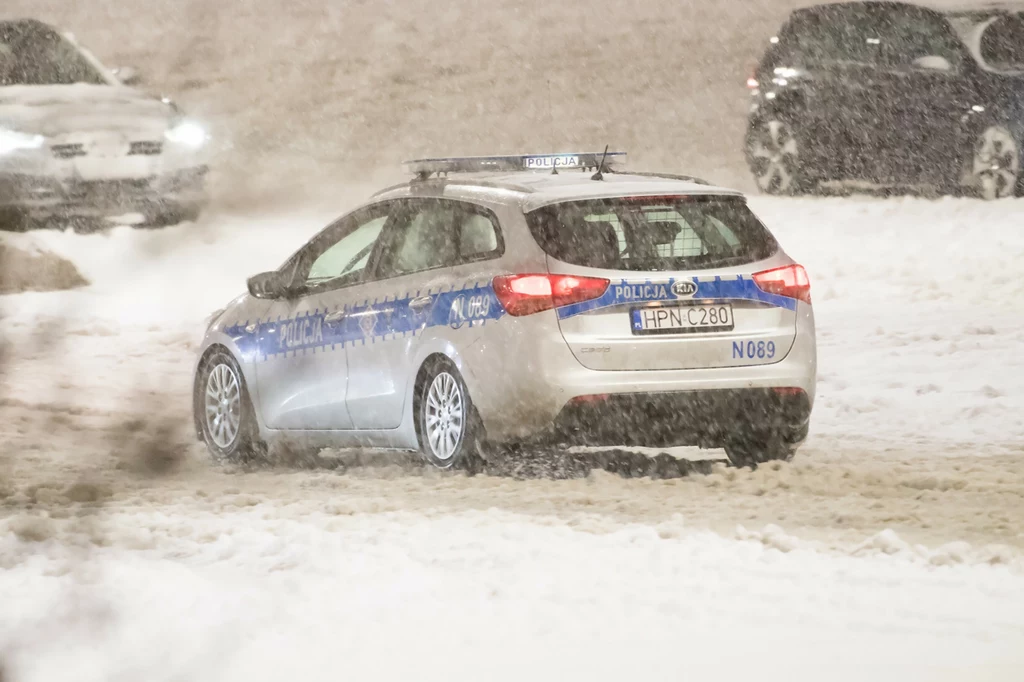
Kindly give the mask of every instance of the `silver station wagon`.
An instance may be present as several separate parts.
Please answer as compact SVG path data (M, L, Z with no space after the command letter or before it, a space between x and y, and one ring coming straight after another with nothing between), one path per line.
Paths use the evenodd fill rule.
M623 171L624 153L598 153L435 159L408 162L413 180L381 192L316 235L277 270L251 277L246 294L211 316L195 370L194 411L197 431L217 459L240 461L260 454L273 441L301 447L364 447L417 450L434 466L449 468L481 453L512 452L501 444L566 443L596 446L695 446L724 449L732 463L741 466L790 457L807 436L816 380L815 333L808 278L748 207L742 194L688 177Z

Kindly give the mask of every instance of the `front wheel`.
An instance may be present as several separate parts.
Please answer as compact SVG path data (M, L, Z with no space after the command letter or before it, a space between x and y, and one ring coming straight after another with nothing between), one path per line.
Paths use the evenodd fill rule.
M1021 146L1018 140L1006 125L994 124L986 127L978 134L968 166L968 186L975 191L980 198L991 200L1013 197L1017 195L1021 180Z
M749 165L761 192L772 195L791 195L801 193L805 180L801 174L800 145L791 123L776 119L755 122L748 133L746 153Z
M773 437L774 438L746 438L738 439L726 444L725 450L730 463L737 468L748 467L756 470L758 465L773 461L788 461L792 459L796 451L795 447Z
M424 457L437 468L451 469L476 460L476 450L480 430L477 426L475 413L465 384L457 370L449 361L435 360L426 366L417 387L416 412L420 449Z
M196 417L203 439L215 460L222 462L250 462L266 454L266 446L259 438L259 431L254 409L248 395L243 376L235 359L225 351L217 351L204 362L197 378L194 405Z

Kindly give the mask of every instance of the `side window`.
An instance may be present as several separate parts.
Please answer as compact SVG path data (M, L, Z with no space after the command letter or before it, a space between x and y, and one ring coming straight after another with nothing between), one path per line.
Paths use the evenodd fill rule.
M446 266L454 262L456 254L453 231L456 211L454 207L445 202L434 200L417 201L396 226L393 239L390 243L389 256L385 261L387 265L382 270L381 276L397 276Z
M389 216L377 210L367 215L355 218L352 223L341 227L341 236L335 240L328 238L326 248L313 260L305 280L306 287L314 287L328 285L342 285L360 281L368 263L375 244Z
M471 261L484 259L496 253L499 249L499 243L496 225L490 217L481 213L471 212L464 212L460 223L458 245L459 262Z
M398 276L489 258L500 253L502 246L496 220L489 212L458 201L435 199L418 199L408 201L386 236L379 269L379 276L383 278Z

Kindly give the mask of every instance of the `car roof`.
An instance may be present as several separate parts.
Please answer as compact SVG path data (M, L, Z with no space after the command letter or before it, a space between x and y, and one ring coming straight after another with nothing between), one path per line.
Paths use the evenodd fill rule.
M708 184L698 179L681 176L605 171L602 181L592 179L593 173L567 169L554 174L550 171L533 171L454 173L444 177L412 181L383 190L374 196L374 201L406 197L458 198L471 201L519 205L525 213L547 205L571 201L629 196L686 195L718 195L743 196L741 192Z
M926 5L950 17L959 18L983 19L994 15L1024 12L1024 0L983 0L971 2L967 0L931 0Z
M794 9L791 16L827 15L840 16L849 12L868 10L882 13L892 11L935 14L950 17L977 17L981 18L998 14L1024 11L1024 0L929 0L920 3L895 0L849 0L844 2L826 3Z
M57 33L54 27L39 20L30 18L21 18L17 19L0 20L0 29L5 30L18 29L23 30L30 29L50 33Z
M840 16L847 13L867 11L882 13L894 11L917 13L929 13L942 14L939 10L927 5L891 0L855 0L843 2L826 3L794 9L791 16L828 15Z

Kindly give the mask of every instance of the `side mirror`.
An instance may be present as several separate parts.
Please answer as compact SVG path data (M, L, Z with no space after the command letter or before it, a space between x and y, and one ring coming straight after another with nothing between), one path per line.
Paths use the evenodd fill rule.
M948 72L953 70L952 64L945 57L934 55L930 55L917 58L914 60L913 65L918 68L922 69Z
M129 86L141 83L142 79L141 75L135 68L128 66L112 69L112 72L115 77L121 83Z
M246 280L249 293L256 298L263 299L277 299L284 298L288 293L289 289L288 287L289 283L284 275L276 270L255 275Z

